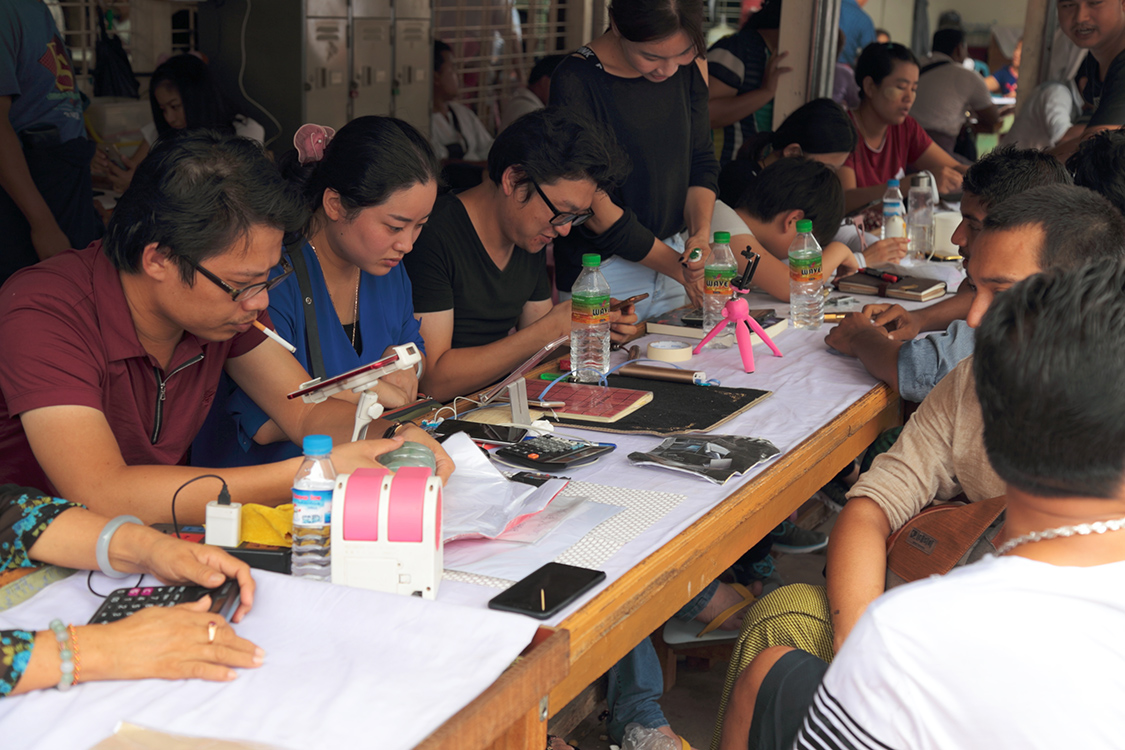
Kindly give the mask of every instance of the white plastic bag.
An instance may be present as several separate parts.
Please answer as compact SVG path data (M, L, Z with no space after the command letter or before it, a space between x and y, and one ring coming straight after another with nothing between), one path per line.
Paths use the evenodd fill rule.
M551 480L540 488L511 481L502 475L465 433L456 433L442 444L456 464L456 470L444 488L442 531L444 541L474 538L496 538L519 519L541 512L567 483L562 480Z

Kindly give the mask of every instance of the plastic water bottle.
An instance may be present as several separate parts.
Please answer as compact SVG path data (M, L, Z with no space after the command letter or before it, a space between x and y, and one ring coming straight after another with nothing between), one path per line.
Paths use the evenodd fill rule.
M903 197L899 189L899 180L892 179L887 182L887 188L883 200L883 221L881 237L883 239L906 237L905 210L903 203Z
M733 295L731 284L738 270L729 243L731 235L727 232L715 232L711 255L705 267L705 293L703 310L704 318L704 332L709 332L716 326L726 322L722 315L723 308ZM713 349L725 349L731 347L734 342L734 334L731 327L727 327L722 333L709 341L704 348Z
M907 227L907 236L909 240L909 252L908 257L911 261L916 262L927 260L933 252L934 203L932 190L929 184L911 187L909 191L909 207Z
M577 382L596 383L603 379L609 369L610 355L610 326L609 322L610 288L600 270L601 257L596 254L583 254L582 259L583 270L572 287L572 299L571 360Z
M790 270L790 321L793 328L818 330L823 322L823 311L824 303L821 248L812 233L812 220L802 219L797 221L797 236L790 245L788 257Z
M332 500L336 477L336 472L331 461L332 437L325 435L307 435L303 441L304 459L295 477L292 493L294 509L292 537L291 572L293 576L325 581L329 581L331 576L330 544L331 540L330 528Z

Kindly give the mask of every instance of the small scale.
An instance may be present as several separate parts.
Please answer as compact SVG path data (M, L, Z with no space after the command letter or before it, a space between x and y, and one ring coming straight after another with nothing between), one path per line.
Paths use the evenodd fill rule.
M592 443L566 439L555 436L539 436L499 448L493 455L502 462L521 467L548 472L561 471L591 463L602 456L615 450L616 445Z

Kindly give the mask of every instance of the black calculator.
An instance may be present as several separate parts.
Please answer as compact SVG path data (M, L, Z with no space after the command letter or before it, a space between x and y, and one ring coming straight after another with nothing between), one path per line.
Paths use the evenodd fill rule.
M208 611L220 614L228 621L240 604L240 589L236 580L228 579L215 589L192 585L160 586L153 587L143 586L118 589L109 594L90 620L88 624L100 624L114 622L145 608L154 606L167 607L196 601L207 595L212 596L212 605Z
M494 454L497 459L509 464L542 471L561 471L593 462L603 455L616 450L614 445L599 444L565 439L554 436L539 436L499 448Z

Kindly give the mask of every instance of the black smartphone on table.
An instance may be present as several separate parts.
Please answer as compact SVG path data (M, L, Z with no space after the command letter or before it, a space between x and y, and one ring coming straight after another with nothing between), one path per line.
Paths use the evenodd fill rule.
M492 445L510 445L520 441L527 435L527 430L523 428L512 428L505 426L454 419L445 419L433 429L433 434L439 443L453 434L464 431L474 442Z
M553 562L541 567L489 601L488 608L524 614L537 619L546 619L552 617L594 586L607 578L605 572Z

